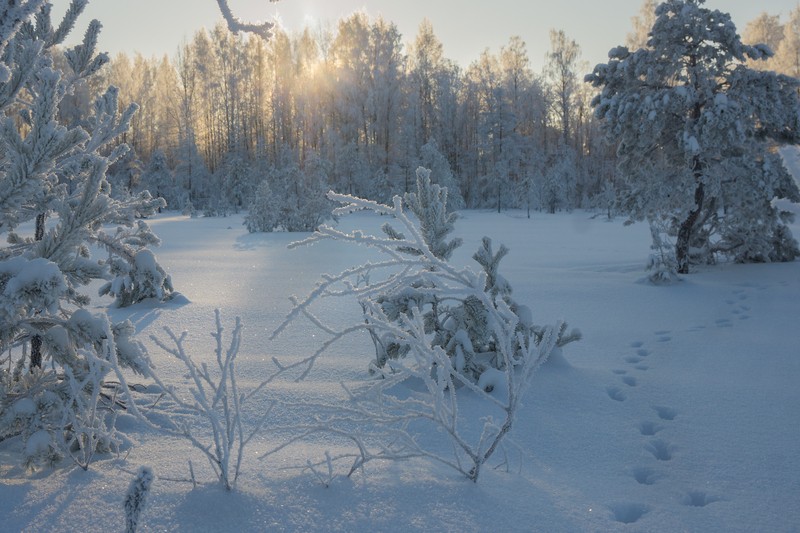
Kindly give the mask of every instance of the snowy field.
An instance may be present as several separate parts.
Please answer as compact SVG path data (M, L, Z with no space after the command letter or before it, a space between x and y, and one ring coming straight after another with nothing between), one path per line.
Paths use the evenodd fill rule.
M514 298L532 308L536 324L563 319L583 332L584 339L565 348L565 361L547 363L538 371L505 453L496 454L476 485L436 462L369 463L350 478L339 476L325 489L310 472L296 468L344 444L321 435L262 461L257 457L281 438L270 434L270 425L285 425L304 413L276 412L248 451L237 490L229 494L220 488L202 456L186 442L144 429L123 415L121 424L135 445L120 456L101 458L87 472L71 466L29 474L14 465L13 442L0 445L0 531L116 531L124 529L122 501L135 469L149 464L157 475L140 531L443 531L464 532L655 531L800 532L800 263L707 266L675 286L655 287L642 281L650 234L643 224L627 227L584 212L556 215L467 211L455 226L465 241L454 260L465 265L484 234L512 249L500 269L515 289ZM319 346L318 333L303 322L272 341L267 339L291 307L287 297L307 293L321 274L364 262L367 258L332 244L288 251L285 245L303 235L247 233L240 217L194 219L167 213L151 222L164 243L156 253L184 297L161 308L143 305L113 312L115 321L128 317L135 323L164 380L183 386L183 367L155 348L148 336L163 335L162 327L188 331L193 358L211 360L214 308L221 308L226 327L241 315L245 330L238 365L243 389L252 388L269 368L272 356L287 360L308 354ZM268 393L285 398L334 401L341 395L338 382L365 379L367 365L374 354L367 338L357 337L334 347L304 383L277 383ZM360 321L360 309L355 302L339 302L320 313L343 323ZM347 223L374 227L378 221L365 215L352 217ZM200 485L177 481L187 479L190 459Z

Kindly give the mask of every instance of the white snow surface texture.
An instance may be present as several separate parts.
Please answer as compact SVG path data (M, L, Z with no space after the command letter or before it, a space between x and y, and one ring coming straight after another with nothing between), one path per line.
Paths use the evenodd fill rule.
M119 422L134 443L126 455L101 457L87 472L67 464L52 471L27 473L15 463L13 442L0 443L0 531L116 531L124 528L123 499L134 472L145 464L156 474L139 531L319 531L560 532L601 531L800 532L800 263L714 266L702 268L675 285L660 288L641 281L650 236L645 224L630 226L582 211L554 215L465 211L455 226L464 241L453 262L468 264L484 233L512 249L501 268L514 289L514 299L531 307L534 323L547 324L562 318L581 329L585 338L564 348L564 357L549 361L538 371L504 452L498 452L474 484L434 461L371 462L351 477L336 476L326 489L310 472L294 467L346 448L348 442L318 435L263 461L257 457L283 437L269 433L271 425L289 425L298 413L277 410L248 448L236 490L228 494L217 483L203 457L186 442L145 428L124 414ZM317 350L320 336L306 323L297 323L271 342L268 337L290 309L289 295L305 295L324 271L333 273L370 259L330 243L287 251L286 245L304 234L248 234L240 217L193 218L164 213L151 224L164 243L156 255L184 296L162 307L145 304L110 311L115 319L131 318L165 382L184 386L183 368L154 347L148 335L162 335L163 326L188 333L193 359L212 361L213 310L220 307L229 332L237 314L245 324L238 368L242 390L254 387L274 356L289 361ZM285 400L334 402L343 397L339 383L363 380L373 352L368 337L355 337L334 347L304 382L271 384L271 394ZM357 302L339 302L317 312L349 324L361 319ZM346 220L373 229L386 221L360 214ZM188 460L192 460L199 486L167 480L188 478Z

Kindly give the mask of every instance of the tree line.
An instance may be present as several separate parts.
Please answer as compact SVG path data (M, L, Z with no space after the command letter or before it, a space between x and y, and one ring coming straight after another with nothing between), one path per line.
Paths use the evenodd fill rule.
M317 191L334 190L384 201L412 189L417 166L436 167L432 179L449 187L453 206L472 208L524 208L550 211L591 207L611 211L618 187L615 146L605 142L590 106L593 90L581 80L590 67L582 59L579 45L562 31L551 30L551 44L542 73L534 72L524 41L514 36L495 54L488 49L465 69L444 56L442 45L429 21L423 21L414 39L407 46L394 23L359 12L337 22L336 27L307 28L293 35L277 29L269 42L246 34L233 34L221 23L210 31L200 30L171 59L119 54L92 83L98 87L119 86L120 106L136 103L141 107L123 141L133 150L109 171L117 192L148 190L167 201L170 208L191 208L213 213L247 208L260 184L266 181L283 198L292 186ZM751 65L797 76L800 64L800 11L797 7L783 25L779 17L764 13L744 27L745 43L765 42L777 53L772 59ZM645 0L626 42L631 49L645 44L654 16L655 0ZM73 106L63 106L62 114L84 115L96 91L88 85L72 96Z
M588 206L614 177L613 150L601 142L589 105L591 91L580 80L589 67L581 61L579 45L561 31L551 31L551 46L543 73L534 72L524 41L514 36L496 53L487 50L466 69L447 58L430 22L423 21L414 40L406 46L395 24L357 12L330 28L307 29L292 35L277 30L270 41L231 32L221 24L210 31L200 30L170 59L118 54L92 84L118 86L121 106L134 101L141 107L122 141L132 148L131 154L111 169L110 178L118 191L147 190L166 199L172 209L190 206L213 211L245 208L260 183L274 170L289 166L321 176L326 188L385 201L414 187L416 168L423 163L441 165L432 178L449 187L453 204L475 209L519 207L557 209ZM73 95L75 117L91 102L92 86Z

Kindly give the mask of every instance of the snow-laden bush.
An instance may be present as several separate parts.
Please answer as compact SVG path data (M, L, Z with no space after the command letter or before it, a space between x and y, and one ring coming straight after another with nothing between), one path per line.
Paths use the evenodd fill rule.
M270 170L264 180L258 185L249 206L249 213L245 218L245 224L249 232L269 232L279 230L291 232L307 232L315 230L319 225L330 218L331 205L326 197L328 178L322 161L315 157L310 157L302 169L287 156L282 159L283 165Z
M278 225L278 214L279 206L267 180L263 180L257 187L249 206L249 212L245 216L245 225L250 233L263 232L272 232Z
M544 327L532 325L530 310L511 299L509 285L496 269L507 249L494 253L487 237L474 257L481 267L480 271L453 266L447 260L461 240L446 240L455 218L446 208L447 191L432 183L427 169L418 169L417 193L395 198L392 206L350 196L330 193L328 198L342 205L333 213L338 217L365 210L394 219L383 227L384 235L371 235L359 230L348 233L324 225L309 238L292 246L309 245L326 239L379 250L384 259L324 276L310 295L298 301L274 336L302 315L331 336L314 356L323 353L332 343L358 330L370 333L378 356L373 367L381 375L356 390L348 389L350 405L318 406L317 423L309 426L306 432L327 431L351 438L358 446L356 454L337 456L334 460L352 459L351 473L366 461L376 458L394 459L421 456L437 459L474 480L509 432L534 371L559 347L579 337L577 330L567 334L564 323ZM355 298L364 310L364 321L344 328L331 327L313 313L313 305L323 298ZM446 435L453 451L452 456L440 455L423 443L436 434ZM461 409L464 397L478 398L481 406L468 414ZM375 439L381 442L376 451L370 444Z
M449 357L452 365L459 373L476 383L487 369L503 370L506 364L499 352L497 332L492 329L490 309L496 309L502 301L516 316L518 332L529 342L531 336L539 340L543 331L532 323L530 308L513 301L511 285L499 273L499 264L509 250L501 245L495 254L491 239L484 237L480 247L473 257L485 275L485 284L482 288L483 297L476 295L471 287L467 290L440 280L430 273L441 269L440 265L425 265L426 261L421 261L422 268L415 274L418 278L408 277L404 283L388 286L374 300L378 310L373 310L372 302L363 302L366 323L388 321L398 323L401 314L408 316L413 312L420 312L425 322L425 333L432 336L432 345L441 347ZM438 261L445 262L462 243L461 239L445 240L453 230L456 215L447 210L448 190L431 182L429 169L420 168L417 172L417 192L404 195L404 204L416 217L421 237L429 250ZM379 336L374 330L370 330L376 347L376 368L381 369L388 360L404 356L410 347L390 330ZM405 235L388 223L381 228L391 240L405 241ZM423 257L424 251L400 242L397 250L412 257ZM522 354L512 353L511 363L518 361Z
M118 258L112 258L110 262L110 269L115 278L99 289L100 296L107 294L115 297L116 306L125 307L149 299L160 301L168 300L172 296L174 291L170 277L158 263L154 254L151 250L144 248L133 252L133 257L128 261L124 261Z

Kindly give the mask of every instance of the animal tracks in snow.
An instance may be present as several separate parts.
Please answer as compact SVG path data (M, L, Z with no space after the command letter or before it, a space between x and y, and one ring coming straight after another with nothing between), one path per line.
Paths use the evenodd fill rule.
M731 307L731 313L737 320L748 320L750 316L751 307L748 302L752 290L762 291L767 288L764 286L756 286L754 285L732 291L732 297L724 301ZM716 321L718 327L732 327L732 323L730 319L721 319Z
M677 415L677 411L669 407L663 406L654 406L653 408L656 412L659 418L663 420L670 421L674 420Z
M621 523L630 524L638 521L641 517L647 513L649 509L646 505L639 503L631 503L627 502L610 505L609 508L612 514L614 520Z
M690 491L682 498L681 503L687 506L696 507L702 507L721 500L721 498L707 494L706 492L700 491Z
M670 461L673 457L674 447L662 439L654 439L645 446L645 449L651 453L656 460L663 461Z
M632 474L634 478L639 484L644 485L653 485L662 476L655 470L651 468L647 467L637 467L632 470Z
M648 420L642 421L639 425L639 430L641 435L648 436L652 436L654 435L663 429L663 426Z
M627 398L626 394L618 387L610 386L606 388L607 395L613 400L620 402L625 401Z
M633 435L638 434L642 442L642 457L645 462L630 469L629 474L639 487L648 491L659 489L645 489L650 486L658 486L660 480L668 477L670 466L675 459L679 447L669 440L669 427L679 416L679 411L667 405L651 404L651 417L643 417L635 426ZM629 366L618 367L611 370L616 382L604 388L608 398L618 405L628 405L627 409L641 404L641 394L647 394L646 380L642 385L641 372L648 371L650 362L657 363L659 350L650 350L645 341L635 340L629 344L631 354L623 354L622 361ZM612 520L620 523L631 524L640 521L652 508L646 504L633 501L608 504ZM750 306L744 303L748 298L747 290L742 289L726 302L733 307L730 317L721 318L715 322L717 328L733 327L733 319L746 320L749 316ZM722 499L703 491L687 490L678 500L682 505L701 508ZM673 332L668 330L653 331L654 346L665 346L672 341ZM699 332L705 330L707 326L700 325L688 331Z

